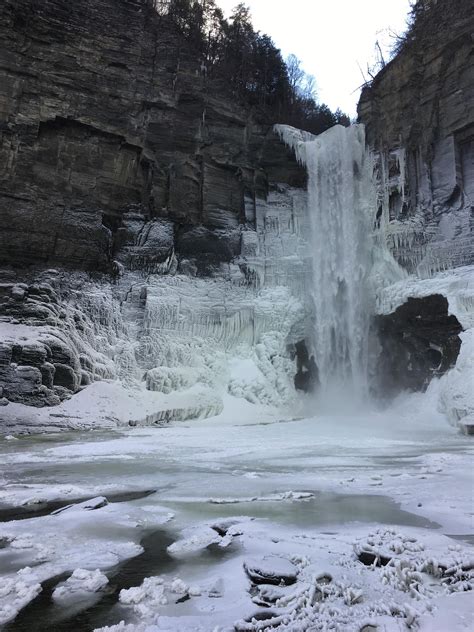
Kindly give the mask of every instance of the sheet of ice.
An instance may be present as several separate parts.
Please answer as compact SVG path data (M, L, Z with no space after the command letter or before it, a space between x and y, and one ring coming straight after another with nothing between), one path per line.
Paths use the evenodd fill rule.
M362 621L375 621L393 630L411 620L436 621L435 605L451 586L418 567L435 558L446 567L468 562L473 552L464 544L444 537L435 529L438 522L444 532L464 537L474 531L472 520L472 448L436 410L438 382L427 393L401 397L390 410L368 410L363 413L283 421L244 400L232 398L232 414L159 428L132 428L110 435L56 436L43 441L27 436L15 442L0 441L0 459L8 504L44 498L64 498L66 504L82 489L90 498L107 495L107 490L157 490L154 494L129 502L113 503L87 512L78 507L53 515L0 524L0 537L8 541L0 556L14 555L21 569L41 561L27 583L35 586L51 575L80 568L103 572L118 560L139 553L138 541L143 530L175 516L168 528L175 540L170 548L179 569L171 575L148 581L148 596L139 602L110 613L109 626L122 620L136 628L180 631L226 629L262 610L257 601L274 595L254 593L242 565L247 559L276 555L298 566L298 583L287 587L270 609L285 619L288 629L324 628L330 620L350 630ZM396 567L368 569L356 559L354 545L367 544L400 560L403 582ZM312 580L322 574L333 577L329 585ZM419 583L421 598L411 593L414 581ZM189 588L186 594L171 591L173 587ZM16 580L14 569L1 579ZM210 498L233 502L224 504L209 503ZM166 597L167 604L149 605ZM405 525L426 524L426 530ZM452 601L442 607L449 612Z
M197 419L208 416L215 416L223 410L222 398L207 388L197 385L182 391L174 391L167 394L163 392L125 388L120 382L100 381L88 386L72 398L54 407L35 409L21 404L11 403L3 410L2 431L7 432L27 432L34 433L39 431L56 432L63 429L113 428L118 426L127 425L131 426L160 424L175 420Z

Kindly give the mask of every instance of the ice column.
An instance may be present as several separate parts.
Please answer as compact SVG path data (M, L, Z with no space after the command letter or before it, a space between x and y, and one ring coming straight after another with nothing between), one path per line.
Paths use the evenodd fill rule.
M314 335L315 358L323 393L339 393L341 397L364 397L368 390L368 342L370 319L374 311L374 299L370 281L372 262L372 240L376 195L373 179L372 159L366 149L364 127L360 124L347 128L336 126L317 137L308 138L306 134L298 138L297 131L281 126L277 130L281 137L296 150L297 158L307 166L309 211L312 230L312 254L314 282L315 328Z

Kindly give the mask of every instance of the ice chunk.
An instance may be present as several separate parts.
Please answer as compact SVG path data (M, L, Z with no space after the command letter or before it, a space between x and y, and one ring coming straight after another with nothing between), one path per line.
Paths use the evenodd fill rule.
M83 502L69 505L56 510L52 512L52 515L57 515L66 512L80 510L84 510L89 511L99 509L106 506L108 503L107 497L100 496Z
M16 573L15 577L7 578L3 578L0 587L0 626L14 619L20 610L33 600L42 590L41 585L38 581L34 572L30 567L25 567Z
M99 591L108 584L108 578L98 569L93 571L82 569L76 569L66 581L55 588L52 595L53 601L61 601L74 600L80 593L95 593Z
M221 542L222 538L215 530L209 527L202 527L190 531L189 536L175 542L166 548L170 554L179 556L197 552L213 544L218 544Z

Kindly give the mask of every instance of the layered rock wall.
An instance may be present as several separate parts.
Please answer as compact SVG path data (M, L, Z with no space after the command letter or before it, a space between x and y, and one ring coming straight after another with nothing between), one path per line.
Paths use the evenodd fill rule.
M0 196L0 260L17 265L44 263L93 270L109 270L114 258L132 269L159 266L172 250L196 261L205 274L213 264L228 261L240 253L240 227L245 224L255 227L255 207L267 196L269 179L302 186L305 176L265 125L257 124L249 110L226 95L224 87L208 79L205 67L187 42L159 17L147 0L78 0L72 3L61 0L5 0L0 7Z
M13 427L53 427L85 424L84 407L92 406L92 418L101 423L150 423L218 414L226 394L257 403L284 405L294 398L295 344L306 336L309 315L307 278L305 173L271 129L246 106L235 101L221 82L211 79L204 64L184 38L145 0L4 0L0 8L0 266L0 386L1 419ZM24 404L43 408L33 415L21 409ZM110 382L108 396L102 396L104 380ZM132 391L139 404L131 408ZM81 389L90 394L81 400Z
M431 21L424 33L422 29L363 91L358 107L359 119L366 127L368 141L378 158L377 166L380 185L378 218L386 224L387 237L393 252L400 263L410 271L426 276L440 270L469 264L474 261L474 99L474 6L470 0L431 3Z

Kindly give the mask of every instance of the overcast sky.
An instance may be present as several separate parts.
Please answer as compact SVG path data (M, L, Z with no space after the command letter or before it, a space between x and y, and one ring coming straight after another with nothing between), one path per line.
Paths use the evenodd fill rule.
M360 87L364 80L359 65L366 75L367 64L373 62L375 55L375 44L378 39L385 51L390 47L389 29L399 34L404 31L410 0L246 0L245 4L251 8L254 28L271 36L285 57L292 53L302 60L303 69L316 77L319 101L327 103L334 111L338 106L351 116L355 116ZM216 0L228 15L239 0Z

